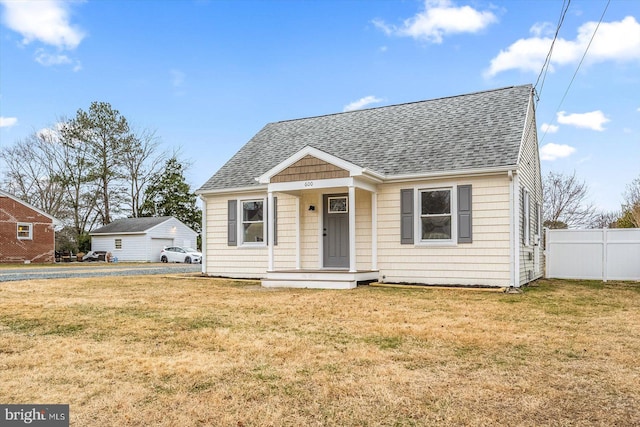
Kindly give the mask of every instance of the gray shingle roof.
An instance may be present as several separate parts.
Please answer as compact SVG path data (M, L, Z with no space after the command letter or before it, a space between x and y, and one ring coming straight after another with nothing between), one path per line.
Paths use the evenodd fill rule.
M444 98L267 124L203 185L198 191L257 186L256 178L305 147L310 146L388 177L396 175L429 173L499 167L515 166L524 130L532 85L523 85Z
M152 217L132 218L118 219L102 227L92 231L90 234L103 234L126 233L142 233L157 225L162 223L172 218L171 216L164 216L160 217Z

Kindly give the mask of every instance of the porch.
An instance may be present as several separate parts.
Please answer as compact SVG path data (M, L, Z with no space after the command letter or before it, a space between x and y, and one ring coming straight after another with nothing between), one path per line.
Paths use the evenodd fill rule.
M261 283L263 287L274 288L282 287L293 288L337 289L352 289L356 287L358 283L376 281L378 278L378 270L373 270L351 271L344 269L332 269L304 270L300 269L298 270L272 271L267 272L266 277Z

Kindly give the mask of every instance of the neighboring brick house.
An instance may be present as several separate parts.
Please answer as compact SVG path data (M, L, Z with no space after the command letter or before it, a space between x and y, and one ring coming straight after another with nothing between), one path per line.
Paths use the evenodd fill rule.
M38 263L53 263L55 252L55 236L54 227L59 221L50 215L22 201L10 194L0 190L0 263L21 263L25 262Z

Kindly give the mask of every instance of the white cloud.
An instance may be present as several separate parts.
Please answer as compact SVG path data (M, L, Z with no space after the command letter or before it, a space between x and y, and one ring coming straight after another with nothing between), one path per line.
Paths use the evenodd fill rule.
M85 36L82 30L70 24L69 19L69 3L56 0L18 1L4 0L0 2L4 5L3 23L9 28L23 35L23 43L28 44L36 40L48 45L63 49L71 50L76 48Z
M633 16L629 16L619 21L601 23L585 58L586 63L595 63L609 61L625 61L640 60L640 25ZM552 35L541 36L547 32L545 24L536 24L529 30L533 37L518 40L512 44L505 50L501 50L499 54L491 60L489 69L485 71L485 77L492 77L501 72L513 69L538 73L543 65L552 42ZM578 28L578 32L574 40L567 40L559 37L555 43L550 63L549 69L552 73L555 67L579 62L587 48L597 25L597 22L587 22Z
M171 81L174 91L174 95L181 96L185 95L184 85L186 76L185 72L175 69L170 70Z
M479 11L469 6L456 7L450 0L425 0L425 10L404 21L401 26L390 25L381 20L372 21L374 25L388 35L406 36L438 44L442 43L444 36L459 33L477 33L497 21L497 17L490 11Z
M555 29L552 23L546 22L538 23L533 25L530 29L530 33L536 37L545 36L551 36L555 33Z
M544 122L541 126L541 130L542 132L551 134L555 133L559 130L559 126L545 123Z
M549 143L540 148L540 155L542 160L554 161L560 158L568 157L576 151L574 147L568 146L570 145Z
M355 101L350 103L344 107L343 111L346 112L357 110L361 109L371 104L378 103L383 100L374 96L367 96Z
M75 64L73 68L74 73L82 69L81 61L75 60L64 54L60 53L56 53L52 54L47 52L43 49L37 49L35 53L35 61L44 66L50 66L71 64Z
M171 77L172 85L177 88L183 86L186 77L185 73L181 71L176 69L171 69L170 72Z
M7 127L11 127L17 124L18 120L17 118L13 117L1 117L0 115L0 128Z
M563 124L572 125L577 127L590 129L598 131L604 131L603 125L611 120L606 118L603 112L599 110L595 111L581 114L577 113L567 115L565 111L561 111L557 113L557 119L558 123Z

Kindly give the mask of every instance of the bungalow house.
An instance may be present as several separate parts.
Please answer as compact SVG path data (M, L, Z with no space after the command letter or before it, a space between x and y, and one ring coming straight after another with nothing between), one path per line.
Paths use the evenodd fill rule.
M0 190L0 263L53 263L55 258L55 232L54 228L60 222L50 215L4 191Z
M92 251L103 251L110 252L112 256L120 261L155 262L160 262L160 252L164 247L173 246L196 247L197 241L197 233L179 220L171 216L156 217L128 218L115 220L109 224L90 232Z
M540 240L542 189L532 85L523 85L437 99L267 124L197 191L203 203L203 275L261 279L264 287L352 288L363 281L441 285L518 287L542 276Z

